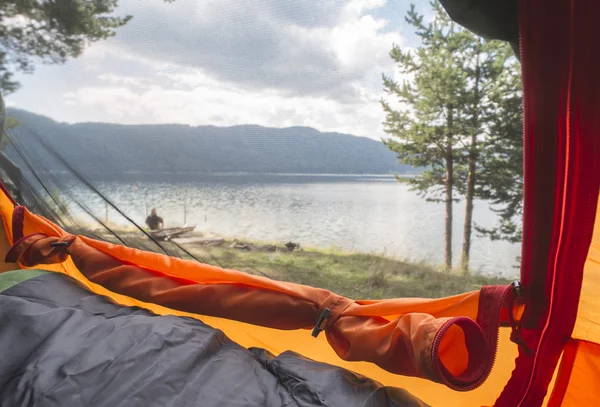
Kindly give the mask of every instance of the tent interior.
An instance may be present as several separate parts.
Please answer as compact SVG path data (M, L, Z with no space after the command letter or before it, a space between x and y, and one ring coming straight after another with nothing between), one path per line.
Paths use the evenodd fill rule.
M297 279L288 281L252 267L231 267L210 250L193 251L182 238L162 240L138 223L126 204L113 198L93 176L105 164L72 160L77 153L77 131L58 141L67 125L54 126L49 134L40 134L28 119L51 123L51 119L23 114L18 128L9 129L3 100L2 127L9 142L0 152L1 194L0 269L0 406L346 406L600 406L600 300L596 294L600 288L600 61L594 17L600 12L600 3L594 0L439 0L451 20L485 39L508 42L520 64L523 95L523 209L519 271L511 284L506 278L433 297L380 295L376 298L350 298L355 285L342 293ZM88 158L111 142L118 151L123 127L115 127L109 142L92 132L83 136L96 141L84 154ZM164 194L178 194L178 183L190 174L182 174L180 180L164 180ZM227 215L229 222L241 222L255 210L251 205L243 213ZM149 136L155 160L159 161L164 145ZM111 157L115 173L134 157ZM278 248L264 255L268 261L278 261ZM132 181L121 186L125 194L139 187ZM109 213L123 223L118 227L107 221ZM253 7L248 3L235 0L230 7ZM295 163L294 151L282 159ZM248 190L237 200L251 199Z

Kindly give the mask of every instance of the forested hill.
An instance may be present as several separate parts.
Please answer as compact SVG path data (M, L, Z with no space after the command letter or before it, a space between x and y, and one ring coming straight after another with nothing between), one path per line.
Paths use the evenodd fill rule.
M294 173L323 174L378 174L407 172L412 168L397 164L396 156L379 141L345 134L325 133L307 127L267 128L254 125L244 125L229 127L173 125L125 125L102 123L65 124L24 110L9 109L8 114L20 120L23 124L12 130L20 145L24 146L51 170L61 169L37 143L35 137L40 137L49 142L79 171L98 176L123 173ZM9 155L15 156L8 148Z

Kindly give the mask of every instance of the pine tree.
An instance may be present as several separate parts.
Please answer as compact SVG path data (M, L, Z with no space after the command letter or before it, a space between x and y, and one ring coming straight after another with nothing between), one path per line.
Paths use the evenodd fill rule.
M508 103L509 99L518 103L519 76L514 74L518 72L513 52L508 43L497 41L487 41L469 32L467 44L459 58L463 59L463 68L469 78L465 91L465 116L461 118L462 122L461 129L464 136L464 164L456 171L465 178L457 182L458 189L465 198L465 217L463 229L463 243L461 261L461 270L466 273L469 268L473 221L474 198L491 199L490 191L495 190L500 194L498 182L503 181L493 177L492 168L487 169L483 167L493 165L493 170L513 175L518 170L510 162L515 159L514 151L510 151L511 156L502 156L499 149L505 148L507 141L521 143L521 131L506 134L506 121L519 115L520 111L514 103ZM488 175L485 177L479 174L486 171Z
M445 265L448 272L452 267L452 233L453 207L455 184L455 160L460 136L457 118L461 115L464 103L464 90L468 78L456 56L465 46L465 31L451 21L437 1L432 3L436 15L431 23L425 24L422 15L417 14L413 5L405 18L407 23L415 28L416 34L420 37L422 45L414 51L409 50L403 51L398 46L394 46L389 56L397 63L400 73L407 75L408 79L400 83L384 75L383 78L385 91L396 98L395 102L403 109L394 109L391 102L385 100L381 101L384 110L387 114L383 129L392 137L384 140L385 144L398 155L400 162L416 167L426 168L419 176L406 180L416 192L428 200L445 203L446 208L445 225Z
M515 227L520 208L519 181L522 177L521 159L520 98L520 82L517 63L508 44L497 41L488 41L453 23L437 0L430 3L435 13L432 23L425 24L412 6L405 19L414 29L422 44L414 51L401 49L395 45L390 54L398 66L400 73L408 77L401 83L383 75L384 90L397 100L391 101L383 100L382 105L387 115L383 128L391 137L383 140L385 144L398 155L400 162L425 169L419 176L405 181L425 199L446 203L445 237L445 265L448 270L452 268L452 204L460 198L465 198L465 215L461 267L464 272L468 271L472 236L474 200L478 198L490 200L499 215L499 225L493 229L476 228L479 232L492 238L513 238L518 232Z

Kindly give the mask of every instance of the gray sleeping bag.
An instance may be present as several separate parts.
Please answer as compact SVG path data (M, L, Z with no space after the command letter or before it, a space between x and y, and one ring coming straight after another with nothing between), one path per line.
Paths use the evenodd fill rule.
M33 270L20 270L0 274L0 406L122 407L187 406L346 407L426 406L404 390L386 387L341 368L312 361L292 352L286 352L277 357L262 349L246 349L230 340L221 332L195 319L173 316L159 316L143 309L116 305L111 300L88 291L66 275Z

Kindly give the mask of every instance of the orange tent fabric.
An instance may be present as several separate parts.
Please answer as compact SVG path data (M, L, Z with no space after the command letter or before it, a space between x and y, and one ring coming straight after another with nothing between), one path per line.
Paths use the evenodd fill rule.
M118 246L68 234L46 220L18 206L13 215L13 235L20 236L6 256L8 261L17 261L27 268L43 264L62 264L69 258L85 278L115 293L185 312L222 318L278 329L314 329L314 334L324 331L330 345L342 360L371 362L392 373L425 378L459 390L471 390L481 385L490 373L494 359L502 310L506 322L507 308L512 298L510 287L488 287L476 292L441 300L408 299L383 301L356 302L321 289L271 280L238 272Z
M600 405L600 393L597 389L597 385L600 381L600 302L598 298L598 293L600 289L600 203L597 210L593 237L585 265L576 323L573 331L572 338L567 344L559 368L557 380L548 404L552 407L563 406L567 407L576 406L591 406Z

